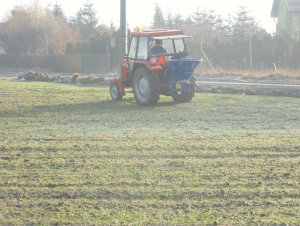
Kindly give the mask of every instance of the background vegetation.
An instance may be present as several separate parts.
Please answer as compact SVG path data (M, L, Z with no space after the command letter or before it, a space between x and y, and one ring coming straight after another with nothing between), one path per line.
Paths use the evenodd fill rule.
M170 14L165 15L157 4L153 16L152 28L164 28L183 29L188 35L192 35L192 39L188 42L191 55L210 60L213 67L227 69L259 70L280 68L289 69L299 69L300 47L300 40L294 40L287 36L279 36L267 33L257 22L247 9L241 6L237 13L226 18L216 14L213 10L198 8L185 19L179 14L174 15ZM5 49L7 53L32 53L36 54L67 53L100 54L110 53L113 58L113 63L118 64L118 31L113 24L108 25L99 23L96 10L88 0L73 17L66 18L63 10L58 3L43 9L37 3L29 7L16 6L11 11L11 15L0 25L0 43Z

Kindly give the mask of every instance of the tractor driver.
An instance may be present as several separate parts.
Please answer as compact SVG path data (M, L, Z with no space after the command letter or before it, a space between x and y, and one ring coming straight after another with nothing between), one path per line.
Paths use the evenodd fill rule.
M162 46L162 40L155 39L157 40L155 40L155 44L151 49L151 54L154 55L166 54L167 53L166 49Z

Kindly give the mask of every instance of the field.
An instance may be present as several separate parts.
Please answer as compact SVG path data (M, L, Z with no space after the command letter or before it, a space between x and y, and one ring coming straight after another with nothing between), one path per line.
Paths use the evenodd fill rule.
M0 88L0 224L65 224L186 225L217 225L268 224L295 225L300 223L300 98L213 94L197 94L191 103L175 105L170 97L162 97L157 107L139 107L134 102L132 93L119 103L110 102L108 88L90 87L80 87L51 83L23 83L1 80Z

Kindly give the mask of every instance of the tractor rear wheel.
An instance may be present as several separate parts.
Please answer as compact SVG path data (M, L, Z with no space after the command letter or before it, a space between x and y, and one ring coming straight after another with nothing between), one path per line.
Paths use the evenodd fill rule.
M135 71L133 79L133 89L136 102L140 105L156 105L159 99L160 91L160 84L158 75L152 73L145 68L144 67L140 67Z
M177 94L179 93L174 93L172 96L175 102L180 103L186 103L191 101L194 96L195 90L194 84L192 82L190 85L190 91L185 93Z
M118 87L115 82L116 81L112 81L110 85L110 94L113 101L119 101L121 100L123 95L121 93Z

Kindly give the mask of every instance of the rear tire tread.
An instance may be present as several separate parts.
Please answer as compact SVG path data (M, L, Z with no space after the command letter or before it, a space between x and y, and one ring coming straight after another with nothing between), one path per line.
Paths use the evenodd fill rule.
M156 105L159 99L160 91L160 81L158 75L154 73L152 73L145 68L144 67L140 67L135 71L133 79L133 88L135 100L136 100L137 104L147 106ZM137 83L141 78L145 78L149 83L150 95L146 100L141 100L139 97L139 96L137 88Z

